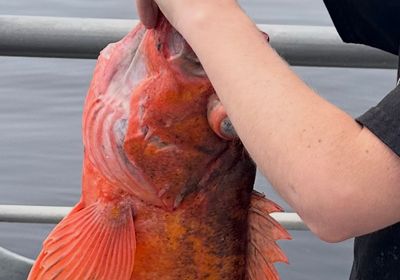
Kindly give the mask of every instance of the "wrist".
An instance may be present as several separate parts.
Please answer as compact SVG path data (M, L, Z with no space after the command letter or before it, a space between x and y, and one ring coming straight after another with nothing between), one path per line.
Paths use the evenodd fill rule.
M176 28L190 44L193 39L198 38L204 34L215 31L219 32L219 31L224 25L228 25L244 17L247 17L240 7L235 1L229 0L224 0L220 1L202 1L197 5L188 9L190 12L183 13L176 23Z

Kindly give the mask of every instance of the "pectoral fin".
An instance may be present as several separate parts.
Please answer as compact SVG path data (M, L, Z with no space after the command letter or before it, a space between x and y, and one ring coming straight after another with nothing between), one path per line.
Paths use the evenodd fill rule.
M275 262L288 262L286 257L276 243L276 240L283 239L290 239L290 236L286 230L268 214L275 212L280 212L283 210L278 205L267 199L263 195L253 191L249 213L249 239L247 261L247 279L252 280L279 280L279 276L273 264Z
M97 202L83 209L81 202L77 204L70 214L57 225L43 244L43 248L29 275L28 280L50 279L89 280L129 280L133 270L134 254L136 245L134 223L130 205L112 202L104 203Z

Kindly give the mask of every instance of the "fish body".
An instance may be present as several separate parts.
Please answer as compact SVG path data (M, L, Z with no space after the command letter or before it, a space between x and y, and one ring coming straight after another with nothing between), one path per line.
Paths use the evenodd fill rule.
M205 279L279 279L272 262L288 260L276 245L275 240L289 238L287 232L269 216L269 212L282 211L278 206L253 191L256 168L229 124L210 82L191 48L163 17L155 29L147 30L140 24L119 42L109 45L100 55L84 107L83 125L84 158L81 200L48 237L28 279L148 280Z

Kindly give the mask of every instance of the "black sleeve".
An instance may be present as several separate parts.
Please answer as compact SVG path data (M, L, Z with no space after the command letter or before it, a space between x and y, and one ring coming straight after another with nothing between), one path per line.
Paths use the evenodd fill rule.
M387 95L377 106L373 107L364 114L356 119L358 122L369 129L373 133L390 148L398 155L400 156L400 86L397 86L394 90Z
M323 0L330 14L335 26L343 41L349 43L356 43L363 44L378 48L392 53L396 55L398 54L400 42L400 0Z

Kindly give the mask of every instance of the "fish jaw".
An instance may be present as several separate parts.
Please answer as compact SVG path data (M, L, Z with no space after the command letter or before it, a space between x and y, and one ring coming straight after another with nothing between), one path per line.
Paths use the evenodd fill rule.
M126 131L127 122L131 113L130 102L133 90L147 79L148 73L146 66L146 59L140 51L143 39L147 32L144 26L140 24L120 41L109 45L100 54L85 103L83 115L83 136L84 152L83 191L84 197L91 201L95 200L107 185L110 193L124 192L147 201L152 204L161 206L162 204L154 189L142 174L144 173L128 160L123 148Z

